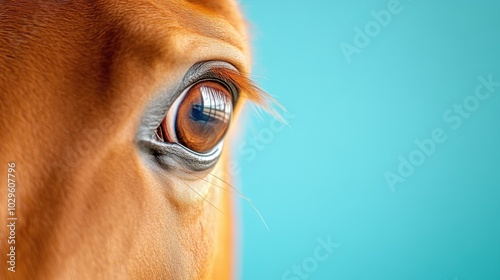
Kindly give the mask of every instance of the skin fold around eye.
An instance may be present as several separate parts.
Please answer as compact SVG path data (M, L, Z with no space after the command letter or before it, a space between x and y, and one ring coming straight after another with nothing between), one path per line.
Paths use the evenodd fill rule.
M195 64L185 70L183 75L176 78L174 83L168 86L162 86L145 108L136 136L137 145L141 155L150 167L162 172L171 169L189 171L205 171L214 166L217 162L221 154L230 123L233 121L234 108L242 96L246 96L250 101L254 101L260 104L253 94L245 95L245 93L258 90L251 82L244 73L240 73L232 64L222 61L203 61ZM204 114L201 106L185 105L194 103L194 101L187 101L188 95L201 96L201 85L213 89L219 94L208 93L204 95L211 97L211 102L202 103L204 108L214 108L223 107L224 114L228 118L220 118L221 112L217 113L219 120L215 122L212 109L212 114ZM214 132L210 133L213 137L202 136L209 134L191 127L201 127L201 119L207 122L206 129L210 124ZM183 119L185 124L191 118L189 122L198 124L184 125L180 124ZM182 116L179 112L183 108L188 108ZM181 129L185 131L183 139L177 136L182 134ZM201 105L200 96L196 104Z

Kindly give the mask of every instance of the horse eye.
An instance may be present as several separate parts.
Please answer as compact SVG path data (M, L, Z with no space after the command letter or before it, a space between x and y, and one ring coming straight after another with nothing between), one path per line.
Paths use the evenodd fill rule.
M172 106L156 132L158 140L169 142L178 143L193 151L201 153L205 153L209 152L219 144L223 138L229 126L233 111L232 96L230 92L225 86L218 82L212 81L202 81L192 86L173 103Z

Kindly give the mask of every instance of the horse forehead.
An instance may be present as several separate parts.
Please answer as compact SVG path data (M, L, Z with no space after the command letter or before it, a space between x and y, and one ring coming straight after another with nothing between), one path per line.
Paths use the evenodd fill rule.
M199 45L203 44L212 50L216 49L221 44L231 45L241 53L242 58L237 61L242 71L248 71L246 67L250 61L248 45L247 26L238 6L234 0L124 0L72 1L40 1L28 5L29 0L22 0L18 3L14 2L6 7L7 10L0 12L0 22L6 19L2 14L11 16L6 23L19 34L30 33L34 42L49 42L51 37L59 42L68 45L79 44L91 40L95 45L90 47L96 49L102 44L107 44L105 48L116 48L118 43L130 51L151 51L150 57L167 53L167 59L177 58L178 62L191 55L183 52L190 46L180 45L188 37L193 44ZM14 35L20 38L25 41L24 35Z
M107 0L103 2L104 7L109 13L105 20L112 23L121 23L122 27L133 36L166 48L172 48L177 43L182 42L181 37L188 37L195 41L199 41L203 43L203 39L213 39L209 44L215 49L218 43L231 45L237 49L245 56L241 66L245 67L249 60L247 26L236 2L232 0L219 0L215 1L197 0L161 0L157 1L147 0L142 1L116 2L112 0ZM166 41L169 37L173 40Z

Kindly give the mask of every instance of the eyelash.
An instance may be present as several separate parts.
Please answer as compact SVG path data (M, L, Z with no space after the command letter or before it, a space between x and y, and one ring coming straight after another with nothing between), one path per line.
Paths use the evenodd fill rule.
M236 104L236 103L239 98L240 89L236 86L236 84L231 78L227 77L222 77L212 69L207 72L196 78L197 79L188 85L185 90L189 88L198 83L205 81L212 81L220 83L226 87L230 92L232 97L233 103Z

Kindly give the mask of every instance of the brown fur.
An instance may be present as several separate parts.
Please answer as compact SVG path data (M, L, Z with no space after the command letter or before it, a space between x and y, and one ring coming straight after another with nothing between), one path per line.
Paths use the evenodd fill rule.
M174 179L180 174L167 174L163 177L153 176L139 157L134 139L141 116L147 103L159 90L166 89L182 78L191 65L201 61L219 60L231 63L243 73L249 72L246 27L235 3L230 0L205 1L159 0L104 0L90 1L52 0L4 1L0 5L0 179L5 182L7 175L7 162L16 162L17 201L16 273L6 270L7 230L0 230L1 257L0 279L229 279L233 274L232 206L230 192L212 186L204 197L224 213L197 196L185 198L186 186ZM195 189L206 184L220 185L220 181L204 172L187 182ZM2 222L7 220L6 189L2 184L0 214ZM223 176L228 155L224 153L211 173Z

